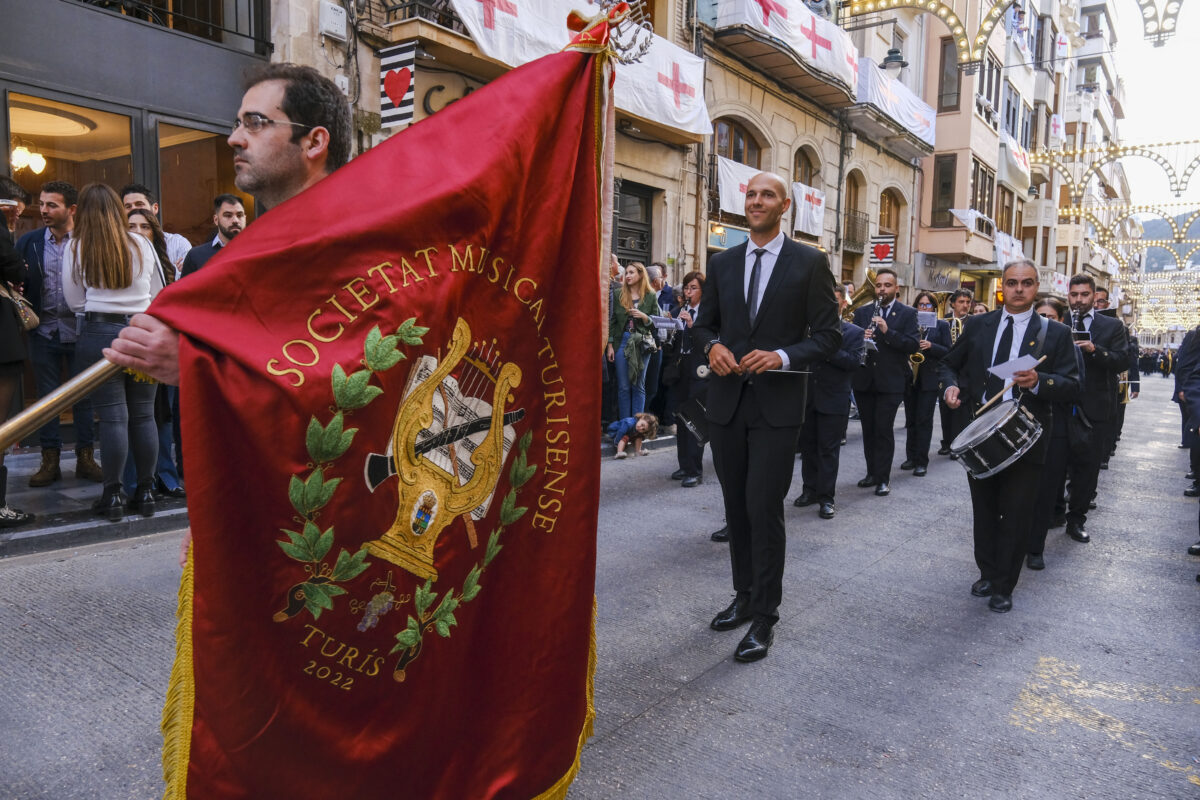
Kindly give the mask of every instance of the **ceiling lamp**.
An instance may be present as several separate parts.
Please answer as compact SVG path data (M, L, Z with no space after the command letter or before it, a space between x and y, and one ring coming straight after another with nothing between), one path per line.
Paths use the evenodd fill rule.
M10 162L15 172L27 168L35 174L40 175L45 169L47 165L46 158L40 153L34 151L14 137L10 158Z

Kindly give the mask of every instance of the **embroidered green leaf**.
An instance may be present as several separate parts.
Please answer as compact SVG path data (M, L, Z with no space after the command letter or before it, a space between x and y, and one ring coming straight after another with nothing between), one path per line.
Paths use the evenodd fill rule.
M349 447L358 429L344 430L344 415L340 411L333 417L328 426L323 428L315 417L310 420L307 433L307 444L309 453L314 462L321 463L331 462L342 456Z
M482 589L478 582L483 568L477 563L468 574L464 581L461 593L461 601L464 603L471 601L479 592Z
M454 623L439 620L435 624L435 629L438 634L444 638L448 638L450 635L450 625ZM453 617L451 617L452 621Z
M399 337L395 334L384 337L381 333L379 326L375 326L368 334L364 346L364 360L368 368L376 372L380 372L391 368L403 358L396 345Z
M343 549L339 554L331 576L332 581L346 581L358 576L368 567L369 563L365 561L368 552L364 546L354 554L350 554L347 550Z
M303 562L309 562L317 560L312 557L311 547L298 532L283 530L291 538L291 542L287 542L277 539L277 543L288 556L296 560Z
M444 619L448 617L453 618L453 611L459 606L459 600L454 596L453 592L449 592L443 599L434 613L434 619Z
M394 653L398 651L408 649L413 647L420 642L421 636L420 626L415 618L409 615L406 629L397 634L395 637L397 643L390 652Z
M502 548L499 542L500 529L496 529L490 534L483 562L484 567L487 567Z
M383 393L382 389L368 384L373 373L368 369L362 369L348 376L345 381L340 395L335 389L335 401L340 408L351 410L363 407Z
M513 489L520 489L537 471L537 465L527 465L525 449L520 449L514 458L510 471L510 483Z
M324 558L332 546L334 539L334 529L331 527L322 533L315 524L308 522L305 527L307 535L311 526L313 532L318 534L312 548L314 556L314 560L320 560Z
M518 443L518 447L521 452L526 451L531 446L532 440L532 435L531 431L527 431L521 438Z
M403 322L397 330L397 334L401 341L408 345L419 345L423 343L423 335L428 332L429 328L416 325L416 317L411 317Z
M346 373L340 364L335 364L331 373L331 383L335 401L345 392L347 377Z
M345 594L345 590L338 586L327 583L320 584L311 582L306 582L300 585L304 593L306 607L314 618L318 618L323 610L329 610L333 608L332 597Z
M506 526L511 524L521 518L527 512L527 507L519 506L515 506L516 492L511 490L503 499L500 512L500 521L502 525Z
M337 486L342 481L341 477L325 481L323 468L316 468L306 480L301 483L297 477L293 476L289 491L293 505L299 513L306 516L322 507L328 502Z
M428 579L423 586L417 588L414 594L414 604L418 617L423 618L427 610L436 598L438 593L432 591L432 581Z

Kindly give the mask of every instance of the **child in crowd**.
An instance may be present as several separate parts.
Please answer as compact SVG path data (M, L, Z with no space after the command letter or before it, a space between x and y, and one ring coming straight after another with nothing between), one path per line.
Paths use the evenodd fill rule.
M658 420L655 415L648 413L639 413L633 416L618 420L609 425L608 433L617 444L616 460L628 457L625 451L628 444L632 442L637 455L649 455L648 451L644 451L642 447L643 440L656 438L658 430Z

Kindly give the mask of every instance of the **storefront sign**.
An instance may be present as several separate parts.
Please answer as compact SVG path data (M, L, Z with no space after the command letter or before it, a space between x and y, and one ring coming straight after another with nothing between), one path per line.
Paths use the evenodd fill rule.
M379 51L380 65L380 94L381 128L386 129L404 126L412 122L414 114L415 84L414 83L416 39Z
M872 268L885 266L890 267L894 265L896 256L895 247L897 237L893 234L870 236L869 255L869 264Z
M723 250L738 245L749 240L749 230L734 226L710 224L708 239L708 249Z
M958 289L961 277L961 270L958 264L919 253L914 255L914 284L916 288L931 291L954 291Z

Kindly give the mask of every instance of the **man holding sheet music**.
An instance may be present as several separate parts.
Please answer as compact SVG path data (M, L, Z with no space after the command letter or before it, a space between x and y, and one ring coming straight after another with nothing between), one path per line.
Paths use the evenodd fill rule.
M747 183L745 213L750 231L749 241L711 257L698 318L693 327L693 343L702 347L712 371L707 394L707 415L715 467L721 484L729 532L734 601L711 621L713 630L730 630L752 623L734 653L738 661L754 661L767 656L781 599L785 545L784 500L792 479L795 449L805 407L805 379L800 365L822 361L836 351L842 339L832 277L824 252L789 239L780 229L780 220L791 204L786 184L773 173L759 173Z
M968 478L973 510L974 551L981 577L971 586L972 595L989 598L989 609L1003 613L1012 609L1012 596L1026 552L1038 482L1052 421L1052 402L1074 399L1080 381L1070 329L1032 313L1039 286L1037 268L1028 258L1006 263L1002 276L1004 309L968 318L962 334L938 367L945 403L953 409L963 406L973 411L1000 394L1000 402L1016 399L1035 416L1044 432L1035 445L1008 467L985 479Z

